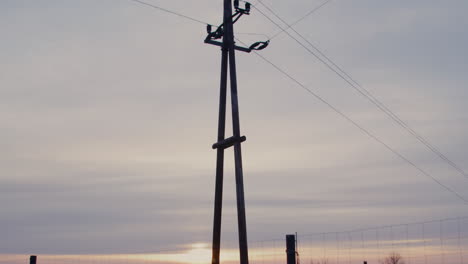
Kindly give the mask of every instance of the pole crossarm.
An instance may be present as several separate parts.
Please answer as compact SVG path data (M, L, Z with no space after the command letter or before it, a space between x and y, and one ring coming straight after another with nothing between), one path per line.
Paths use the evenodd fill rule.
M234 47L236 50L244 52L249 53L253 50L249 48L242 47L235 45ZM212 41L214 40L205 40L205 43L210 44L217 46L223 47L224 46L222 42Z
M228 138L214 144L213 144L212 148L215 149L221 148L224 149L234 146L237 143L241 143L246 141L246 137L245 136L239 137L233 137L235 136Z

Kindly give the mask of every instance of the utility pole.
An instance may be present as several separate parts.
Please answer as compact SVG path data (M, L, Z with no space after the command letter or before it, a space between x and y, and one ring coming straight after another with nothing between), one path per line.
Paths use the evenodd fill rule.
M249 48L236 46L234 35L234 23L243 15L249 15L251 4L246 2L244 8L239 8L239 0L234 0L235 13L233 15L232 0L224 0L224 11L223 22L214 32L211 24L207 26L208 35L204 43L220 46L222 51L221 68L220 98L219 105L218 133L217 142L211 147L217 150L216 176L215 193L212 256L212 264L220 264L220 258L221 226L222 210L224 159L224 150L230 147L234 147L235 171L238 225L240 260L240 264L248 264L248 252L246 220L242 163L241 144L246 140L246 136L241 136L239 114L235 52L237 50L250 53L253 50L261 50L267 47L269 42L257 42L251 45ZM233 137L225 138L228 70L229 70L231 101L232 119ZM222 42L215 41L222 38Z

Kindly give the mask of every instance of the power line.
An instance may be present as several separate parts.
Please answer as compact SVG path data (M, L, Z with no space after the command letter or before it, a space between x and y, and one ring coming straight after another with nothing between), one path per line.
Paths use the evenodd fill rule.
M273 35L270 39L271 40L275 38L281 34L285 31L291 28L295 25L302 21L326 5L332 1L333 0L327 0L310 11L305 15L291 24L286 27L288 28L285 28L278 32ZM261 3L262 5L264 4L260 1L257 2Z
M331 2L333 0L327 0L325 1L310 11L308 12L303 16L291 24L291 25L284 29L282 29L279 31L273 34L271 38L268 39L271 40L272 40L277 37L285 31L302 21L320 9ZM263 5L260 0L256 1L259 2ZM256 5L251 3L252 7ZM248 2L243 0L242 0L242 2Z
M218 26L210 24L210 23L185 15L162 7L139 0L129 0L137 3L143 5L159 10L163 12L177 16L197 23L205 25L210 25L214 27L218 27ZM262 36L267 38L268 39L273 39L268 36L268 35L260 33L249 32L241 33L239 33L239 32L235 34L245 35ZM332 0L327 0L330 1Z
M464 220L468 219L468 215L464 217L454 217L442 219L432 220L422 221L420 222L402 223L390 225L377 226L371 227L362 228L347 230L336 232L338 231L320 232L316 233L304 234L301 236L312 236L332 234L339 233L341 234L346 233L351 233L367 231L379 229L384 229L389 228L406 226L413 225L418 225L435 223L451 221L455 221Z
M453 194L457 197L464 202L465 205L468 205L468 201L460 194L444 184L427 172L393 148L376 136L355 121L343 112L324 99L284 70L275 64L259 53L255 52L256 55L269 64L299 86L331 109L356 127L362 132L382 145L398 157L416 169L431 180L444 189ZM242 43L239 39L238 41Z
M129 0L140 4L148 6L152 8L157 9L164 12L181 17L182 18L205 25L209 25L209 23L199 20L177 12L164 8L161 7L150 3L139 0Z
M356 81L340 67L301 34L292 27L296 22L292 24L289 24L270 8L264 4L261 0L257 1L267 9L288 27L284 29L254 6L259 12L277 26L282 29L283 32L291 28L299 37L305 41L328 62L333 66L330 65L309 49L288 33L290 37L297 41L300 45L317 58L331 70L333 71L359 93L366 98L378 108L424 145L432 152L457 171L464 177L468 179L468 174L463 171L457 164L452 161L437 148L426 139L414 130L404 121L384 104L374 96L366 89ZM334 70L332 66L336 67Z
M466 204L468 205L468 201L462 196L458 193L449 187L445 185L404 156L374 135L367 130L345 114L300 82L278 66L257 52L254 53L261 58L280 72L316 98L355 126L364 133L382 145L401 159L409 164L415 168L428 178L432 179L435 183L439 185L456 196ZM155 8L162 11L181 17L185 18L194 22L200 23L205 25L210 24L199 20L161 7L138 0L130 0L132 1ZM310 52L337 74L347 82L351 84L351 83L334 69L327 64L319 57L315 53ZM256 8L260 13L281 29L283 28L279 25L260 10ZM284 31L288 35L295 40L302 46L308 50L310 50L288 32Z

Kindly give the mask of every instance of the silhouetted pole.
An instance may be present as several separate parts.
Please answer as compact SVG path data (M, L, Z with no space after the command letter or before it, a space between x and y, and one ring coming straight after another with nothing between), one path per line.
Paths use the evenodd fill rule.
M286 248L287 260L287 264L296 264L296 239L295 235L286 235Z
M216 181L215 186L215 197L214 214L213 233L212 256L212 264L219 264L220 252L221 227L222 209L223 187L224 154L224 148L220 146L217 150ZM226 106L228 65L228 48L223 41L222 53L221 68L220 98L219 107L218 130L218 135L217 139L219 143L225 139L225 128Z
M28 263L32 264L36 264L37 260L37 256L30 256L30 262Z
M230 147L234 147L235 174L239 239L240 259L240 264L248 264L248 250L245 206L242 163L241 144L246 140L246 136L241 136L238 100L237 81L235 51L251 52L253 50L260 50L266 48L269 42L259 42L252 44L249 48L236 46L235 43L233 24L243 15L248 15L251 7L250 3L245 2L245 8L239 8L239 0L234 0L235 13L233 16L232 0L224 0L224 10L223 23L214 32L211 25L207 25L208 34L204 43L220 46L222 50L219 113L217 142L213 145L213 149L217 149L217 157L213 231L212 258L212 264L219 264L220 254L221 228L223 190L224 150ZM229 69L231 100L233 136L225 139L227 91L228 71ZM222 42L215 41L222 38Z
M229 47L229 57L231 98L233 131L233 137L237 139L241 138L240 131L239 108L238 103L237 79L234 42L233 25L231 17L232 15L232 6L230 0L225 0L225 6L224 17L226 28L226 36L224 40ZM241 145L241 141L239 140L234 145L235 170L237 205L239 237L240 261L241 264L248 264L248 254L247 233L246 222L245 205L242 162Z
M224 32L222 46L220 97L218 128L218 141L215 145L217 148L217 161L216 176L215 199L214 224L213 231L213 245L212 264L219 264L220 252L221 225L222 207L223 183L224 155L224 150L229 145L222 145L225 143L225 127L226 105L227 85L228 63L229 62L230 79L233 135L231 139L234 147L236 188L238 222L239 238L240 260L240 264L248 264L248 251L244 194L241 143L245 138L241 141L237 85L237 78L235 56L235 48L232 15L232 5L231 0L224 0L224 16L223 23Z

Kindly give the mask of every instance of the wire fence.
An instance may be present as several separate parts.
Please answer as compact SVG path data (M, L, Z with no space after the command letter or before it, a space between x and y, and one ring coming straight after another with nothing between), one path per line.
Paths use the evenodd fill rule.
M370 263L381 263L393 253L400 255L405 264L463 264L468 263L468 217L464 217L414 223L402 224L335 232L329 232L306 234L298 234L297 238L298 244L298 256L300 264L339 264ZM286 263L284 240L274 240L255 242L254 246L261 255L255 258L253 263L262 264L282 264Z
M468 217L460 217L447 219L367 228L336 232L328 232L305 234L298 234L297 241L298 264L357 264L365 261L369 264L380 264L393 253L400 255L405 264L468 264ZM37 264L158 264L177 263L206 264L211 262L211 248L206 244L195 244L188 249L139 254L83 255L38 255ZM249 243L250 264L286 264L286 246L285 239L274 239L272 240L254 241ZM239 263L239 254L233 243L222 249L221 256L221 264ZM0 255L0 264L27 264L30 256L20 255Z

